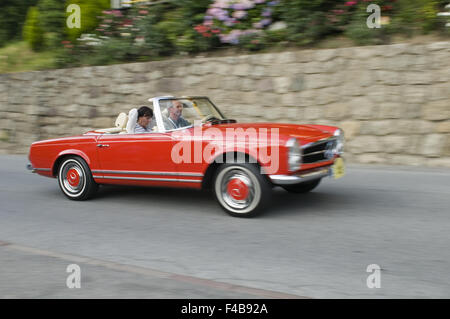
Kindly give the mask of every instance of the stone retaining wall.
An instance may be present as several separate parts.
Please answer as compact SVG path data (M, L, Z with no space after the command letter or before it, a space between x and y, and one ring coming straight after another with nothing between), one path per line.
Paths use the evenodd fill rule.
M301 51L211 58L176 59L164 61L8 74L0 75L0 153L27 153L30 144L34 141L47 138L79 134L93 128L111 127L118 113L146 103L149 97L161 95L208 95L228 117L244 121L269 121L295 123L312 123L337 125L344 129L347 138L346 157L350 162L439 166L450 167L450 42L438 42L429 44L400 44L383 46Z

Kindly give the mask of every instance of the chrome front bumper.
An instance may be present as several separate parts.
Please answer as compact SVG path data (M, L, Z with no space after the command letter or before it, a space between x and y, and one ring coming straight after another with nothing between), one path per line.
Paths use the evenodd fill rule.
M269 175L270 178L273 184L278 185L287 185L298 184L325 177L332 175L332 167L330 166L328 167L322 168L310 171L304 173L300 173L293 175Z

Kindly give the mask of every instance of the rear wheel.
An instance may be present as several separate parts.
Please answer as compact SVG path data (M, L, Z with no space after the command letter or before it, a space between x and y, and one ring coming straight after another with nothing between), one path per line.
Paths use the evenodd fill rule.
M65 196L72 200L77 200L79 201L88 199L95 194L98 189L98 184L95 183L88 165L81 157L75 156L71 156L64 159L59 166L57 179L60 187Z
M265 206L269 203L272 190L270 184L260 172L258 166L246 163L238 164L231 163L220 166L214 178L213 189L217 200L223 209L229 214L236 217L251 217L261 212Z
M293 193L306 193L311 191L318 186L321 180L322 179L318 179L316 180L315 180L303 183L292 185L284 185L283 188L287 191Z

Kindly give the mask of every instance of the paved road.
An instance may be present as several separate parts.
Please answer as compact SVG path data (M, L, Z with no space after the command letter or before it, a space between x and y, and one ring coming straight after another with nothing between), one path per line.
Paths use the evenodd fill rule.
M350 166L346 177L338 181L327 180L315 191L306 195L293 195L276 188L272 210L256 219L229 218L218 206L210 195L198 191L121 187L102 187L97 198L86 202L71 202L62 195L55 180L34 175L25 171L26 158L21 156L0 156L0 297L99 297L198 298L290 297L335 298L426 297L441 298L450 296L450 171L429 169ZM81 289L66 289L66 266L74 263L81 266ZM381 289L369 289L366 285L368 264L378 264L381 268Z

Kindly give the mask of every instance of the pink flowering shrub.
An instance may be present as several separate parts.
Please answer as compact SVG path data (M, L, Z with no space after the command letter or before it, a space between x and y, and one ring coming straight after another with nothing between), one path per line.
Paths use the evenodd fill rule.
M368 5L373 4L379 5L382 11L382 16L387 16L391 15L394 7L394 5L397 0L359 0L347 1L345 0L340 2L336 2L335 6L327 14L327 20L330 25L334 27L337 27L341 30L348 28L350 23L351 19L357 16L358 9L366 13L366 9Z
M69 35L61 45L66 52L61 60L63 65L104 64L115 63L121 61L139 61L177 54L189 54L213 50L217 48L231 45L250 50L257 50L274 45L284 48L287 45L308 45L333 35L339 34L351 39L358 44L379 44L389 42L389 37L393 34L406 34L420 28L424 30L437 30L436 9L445 7L446 0L178 0L153 4L135 4L128 10L105 10L100 17L101 8L92 20L95 25L80 36L79 31ZM369 4L378 4L382 9L381 29L369 29L365 23L369 15L366 10ZM66 0L73 2L110 1L108 0Z
M96 29L97 33L101 36L113 37L118 36L129 27L132 27L132 23L129 19L125 18L123 13L119 10L105 10L100 18L100 22Z
M211 4L205 14L203 23L193 28L204 37L219 36L221 43L235 45L239 44L243 38L246 38L261 35L274 21L274 10L281 1L257 0L214 0ZM255 45L258 39L252 39Z

